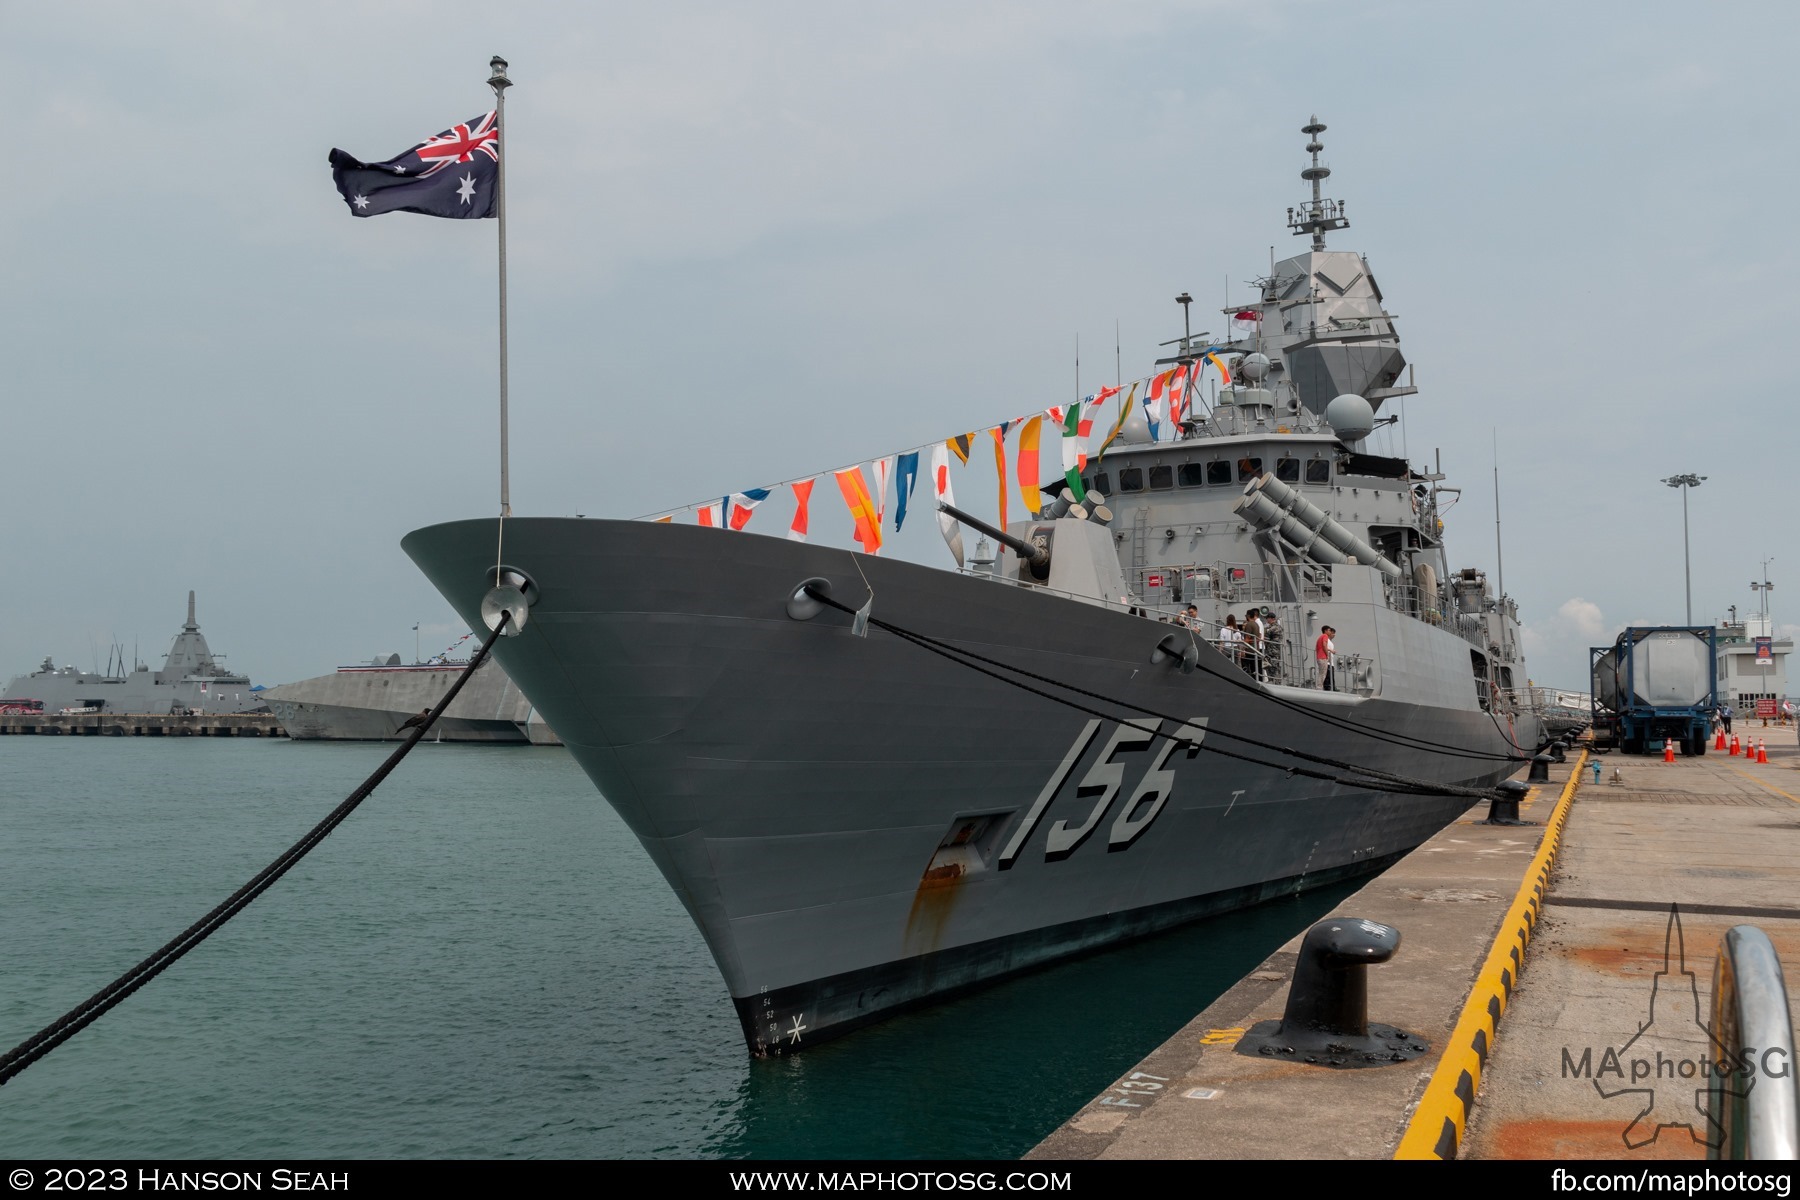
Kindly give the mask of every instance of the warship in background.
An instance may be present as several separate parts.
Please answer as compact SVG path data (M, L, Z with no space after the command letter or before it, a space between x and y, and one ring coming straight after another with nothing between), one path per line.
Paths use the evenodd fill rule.
M263 688L253 686L247 676L225 669L224 655L212 653L195 619L195 592L189 591L186 622L173 641L162 669L153 673L147 665L135 661L127 671L122 649L116 646L110 651L108 668L85 673L72 666L57 667L48 656L36 671L14 678L0 697L0 707L55 713L92 712L168 715L172 713L220 714L262 711Z
M289 738L296 740L397 740L406 736L407 724L420 713L436 705L468 666L468 662L439 659L424 663L402 664L397 653L364 664L340 667L333 673L267 689L261 694ZM489 657L431 730L432 740L450 742L561 744L499 664Z
M1590 724L1592 716L1592 694L1566 690L1538 687L1534 685L1529 690L1527 700L1543 720L1547 736L1554 738L1575 737Z
M1454 495L1440 471L1364 450L1383 402L1409 393L1394 319L1361 254L1325 248L1324 234L1348 226L1339 202L1322 199L1317 118L1308 127L1313 201L1290 210L1289 227L1313 248L1274 265L1241 317L1258 332L1222 346L1185 335L1167 365L1232 359L1231 384L1159 438L1134 405L1120 440L1081 472L1087 498L1047 490L1044 510L1001 529L942 507L1004 547L953 571L774 536L665 522L506 517L502 564L496 519L455 521L410 532L402 546L471 627L512 619L493 651L644 845L702 932L733 998L751 1054L786 1055L891 1013L1062 957L1383 868L1454 820L1539 747L1545 725L1531 703L1515 606L1476 569L1451 567L1441 517ZM1220 627L1251 607L1279 626L1249 648ZM1328 687L1315 664L1315 645L1329 627L1339 649Z
M46 659L35 672L14 678L0 697L0 710L59 713L206 714L272 712L290 739L393 741L405 736L406 722L437 703L469 664L443 656L426 663L402 664L396 653L365 664L340 667L335 673L271 688L252 685L248 677L228 670L201 633L195 617L195 592L189 591L187 621L175 639L160 672L136 662L127 670L124 650L113 646L106 669L87 672ZM560 745L560 741L497 663L489 659L432 729L434 741Z

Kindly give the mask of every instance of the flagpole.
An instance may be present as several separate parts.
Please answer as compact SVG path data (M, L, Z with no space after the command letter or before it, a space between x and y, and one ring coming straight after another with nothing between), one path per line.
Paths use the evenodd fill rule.
M509 149L504 132L504 90L512 85L506 73L508 62L497 55L490 60L491 75L489 82L496 96L495 132L500 152L497 167L496 213L498 221L499 383L500 517L502 521L510 515L508 450L508 355L505 174Z

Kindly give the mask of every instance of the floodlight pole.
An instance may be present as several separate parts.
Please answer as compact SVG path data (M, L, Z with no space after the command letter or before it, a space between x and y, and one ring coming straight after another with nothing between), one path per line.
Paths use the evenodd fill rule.
M1689 473L1663 479L1662 482L1681 491L1683 506L1684 554L1684 573L1686 585L1686 624L1692 627L1691 580L1691 570L1689 548L1688 504L1687 495L1688 489L1699 486L1707 477Z
M1773 559L1764 559L1762 563L1761 581L1753 581L1752 588L1759 593L1762 636L1771 640L1770 662L1773 660L1773 637L1768 614L1768 593L1774 585L1768 579L1768 564ZM1773 699L1769 678L1769 664L1763 664L1764 695ZM1751 645L1755 648L1755 640Z

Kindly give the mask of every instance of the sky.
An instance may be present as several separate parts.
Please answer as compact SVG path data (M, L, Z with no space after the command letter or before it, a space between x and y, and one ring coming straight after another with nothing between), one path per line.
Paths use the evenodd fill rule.
M1300 243L1285 230L1286 208L1306 198L1302 126L1315 112L1351 227L1330 242L1369 257L1420 386L1391 442L1420 463L1436 452L1463 496L1446 521L1452 562L1496 572L1495 464L1506 590L1518 601L1535 682L1584 690L1587 652L1626 624L1683 623L1686 561L1697 623L1756 608L1765 559L1777 629L1800 582L1786 337L1799 254L1786 210L1796 186L1789 57L1800 31L1793 6L1644 4L820 3L26 3L0 0L14 102L0 240L7 588L0 679L41 661L103 666L115 641L159 667L193 588L208 641L255 681L273 686L388 652L433 654L467 631L398 548L411 528L498 511L495 222L349 216L325 162L332 146L377 161L491 107L487 59L506 57L512 500L514 514L633 517L910 448L1044 407L1150 368L1191 291L1197 329ZM848 515L815 498L815 537L847 545ZM896 551L949 565L923 516ZM1691 549L1684 560L1681 495L1659 480L1686 471L1707 476L1688 496ZM991 513L991 481L972 474L958 496Z

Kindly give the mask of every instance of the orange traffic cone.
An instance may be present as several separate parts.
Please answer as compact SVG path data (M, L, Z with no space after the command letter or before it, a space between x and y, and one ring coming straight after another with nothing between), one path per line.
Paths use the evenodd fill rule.
M1766 753L1766 741L1759 740L1758 744L1757 763L1762 764L1766 764L1768 760Z
M1675 761L1674 743L1672 739L1665 739L1665 743L1663 751L1663 761L1666 763L1671 763Z
M1728 747L1722 726L1717 732L1714 750L1724 750Z
M1732 757L1738 755L1740 750L1740 744L1738 736L1734 734L1730 737L1729 749L1729 753Z

